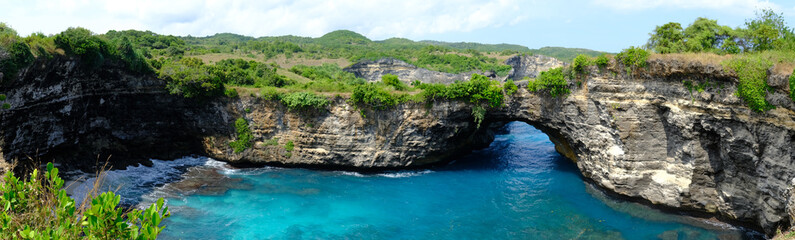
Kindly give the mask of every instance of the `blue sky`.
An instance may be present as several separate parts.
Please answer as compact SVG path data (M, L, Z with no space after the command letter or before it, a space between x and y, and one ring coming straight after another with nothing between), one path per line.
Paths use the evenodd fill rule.
M546 46L578 47L613 52L629 47L643 45L654 27L672 21L686 26L698 17L717 19L719 24L735 27L742 25L745 20L753 17L757 9L770 8L783 14L789 25L795 24L795 1L735 0L580 0L573 1L507 0L490 1L470 0L412 0L392 1L370 0L341 0L329 1L307 0L148 0L126 1L76 0L45 1L35 0L0 0L0 22L6 22L24 36L34 32L54 34L73 26L81 26L98 33L114 30L136 29L153 31L162 34L203 36L221 32L229 32L252 36L298 35L316 37L337 29L349 29L360 33L375 41L393 37L402 37L414 40L434 40L458 42L505 43L518 44L534 48Z

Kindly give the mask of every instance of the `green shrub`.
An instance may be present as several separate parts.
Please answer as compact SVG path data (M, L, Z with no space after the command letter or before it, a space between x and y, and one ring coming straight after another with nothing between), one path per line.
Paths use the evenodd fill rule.
M164 228L160 226L162 220L170 216L168 209L161 198L144 210L133 210L125 214L119 205L120 197L112 192L102 193L92 199L86 208L80 207L75 201L67 195L64 189L64 181L58 175L58 169L54 167L52 163L48 163L44 176L39 175L37 170L33 170L29 180L17 178L12 171L7 171L0 183L0 206L4 207L0 215L0 239L155 239Z
M382 83L388 86L391 86L395 88L395 90L402 91L408 89L408 86L404 83L399 80L398 76L391 74L387 74L382 76Z
M261 98L268 100L281 100L282 93L275 87L263 87L261 90Z
M5 101L6 99L7 98L5 94L0 94L0 101Z
M3 79L0 79L4 81L16 78L18 71L30 65L35 59L33 55L30 51L29 45L24 42L16 40L12 40L12 42L7 49L4 49L9 52L10 57L5 59L0 59L0 70L3 74Z
M518 90L518 86L515 84L513 80L507 80L503 85L503 89L508 96L512 95Z
M239 118L235 121L234 125L236 132L237 136L237 140L229 142L230 147L232 147L235 153L239 153L250 147L251 147L251 141L253 140L253 136L251 131L249 127L248 121L243 118Z
M236 89L228 88L226 90L225 88L224 95L225 95L230 98L237 98L238 96L238 91L237 93Z
M194 98L218 96L224 93L224 87L223 83L219 77L210 73L207 68L200 59L194 58L183 58L178 61L169 61L163 65L160 71L160 77L166 80L166 87L169 92L173 94L181 95L188 98Z
M589 62L588 57L582 54L579 54L578 56L574 58L571 67L574 71L575 73L580 74L585 74L586 70L590 63Z
M371 83L360 85L355 87L352 95L349 101L353 104L360 106L368 106L374 109L383 110L394 106L405 101L405 95L394 95L379 85Z
M616 55L615 58L617 62L622 63L625 67L632 68L641 68L646 67L647 63L647 59L650 54L649 52L642 48L631 47L624 50Z
M606 68L609 63L609 58L605 55L607 54L602 54L598 56L597 56L594 62L600 68Z
M537 79L528 81L528 91L535 92L547 89L552 97L562 96L569 93L568 84L565 78L563 73L562 68L554 68L547 71L544 71L540 73Z
M8 103L3 103L2 105L2 109L10 109L11 107L12 106Z
M294 145L293 141L288 141L285 145L285 147L284 147L287 152L292 152L294 149Z
M473 106L471 114L472 115L474 119L476 124L476 128L480 128L480 126L485 117L486 110L484 107L477 105L475 106Z
M287 106L291 110L307 110L313 108L318 110L323 109L331 102L325 97L321 96L314 93L306 92L297 92L295 93L286 94L281 98L281 102Z
M472 74L470 81L460 82L456 82L448 86L446 97L449 99L454 99L465 100L471 103L477 104L484 103L494 108L501 106L503 101L504 96L502 92L502 89L497 81L490 80L489 78L478 74Z
M768 60L758 56L756 57L748 57L736 58L723 62L725 68L731 69L736 73L739 81L737 93L736 94L746 102L752 110L759 112L763 112L774 108L774 106L767 102L766 98L767 92L770 87L767 84L767 71L773 64Z

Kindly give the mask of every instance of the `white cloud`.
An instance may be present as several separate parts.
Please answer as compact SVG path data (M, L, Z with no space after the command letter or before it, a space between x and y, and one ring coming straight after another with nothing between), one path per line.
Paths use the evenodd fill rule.
M776 4L768 1L756 0L592 0L596 4L619 10L642 10L660 8L691 9L700 9L721 10L730 11L741 14L751 14L758 9L770 8L776 11L784 10Z
M219 0L192 1L186 0L145 0L129 1L67 0L53 1L33 0L29 1L0 1L0 9L4 9L3 19L22 34L39 31L50 34L57 33L71 26L81 26L102 33L108 30L138 29L167 34L203 36L221 32L230 32L253 36L266 36L290 34L316 37L336 29L350 29L374 39L393 37L415 37L433 33L469 32L474 30L518 24L531 17L521 0L443 0L439 1L417 0L390 1L380 0L359 1L355 0L320 1L314 0L233 0L229 1Z

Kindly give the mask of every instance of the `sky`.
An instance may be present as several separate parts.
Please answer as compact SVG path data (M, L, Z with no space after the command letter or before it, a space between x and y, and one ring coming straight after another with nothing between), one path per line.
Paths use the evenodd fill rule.
M651 31L657 26L670 22L680 22L684 28L698 17L717 19L719 24L734 27L742 26L747 19L753 18L758 9L770 8L783 15L790 26L795 26L795 1L789 0L589 0L564 1L560 0L499 0L493 1L471 0L408 0L394 1L372 0L118 0L111 1L94 0L0 0L0 22L5 22L23 36L36 32L56 34L70 27L84 27L96 33L104 33L110 30L150 30L159 34L204 36L227 32L256 37L290 35L317 37L334 30L345 29L360 33L373 40L401 37L413 40L433 40L455 42L506 43L523 45L532 48L555 46L585 48L616 53L627 47L645 45Z

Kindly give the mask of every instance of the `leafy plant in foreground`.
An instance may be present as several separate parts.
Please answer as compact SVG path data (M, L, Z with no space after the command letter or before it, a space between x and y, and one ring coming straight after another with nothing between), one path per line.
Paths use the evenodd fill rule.
M18 178L10 171L6 172L0 184L0 206L2 210L0 214L0 239L155 239L164 228L160 226L163 220L171 215L162 198L144 210L133 210L127 214L119 207L120 197L112 192L105 192L91 199L90 204L87 208L79 207L74 200L67 195L64 189L64 181L58 176L58 169L48 162L44 176L38 175L38 169L33 171L28 180Z

